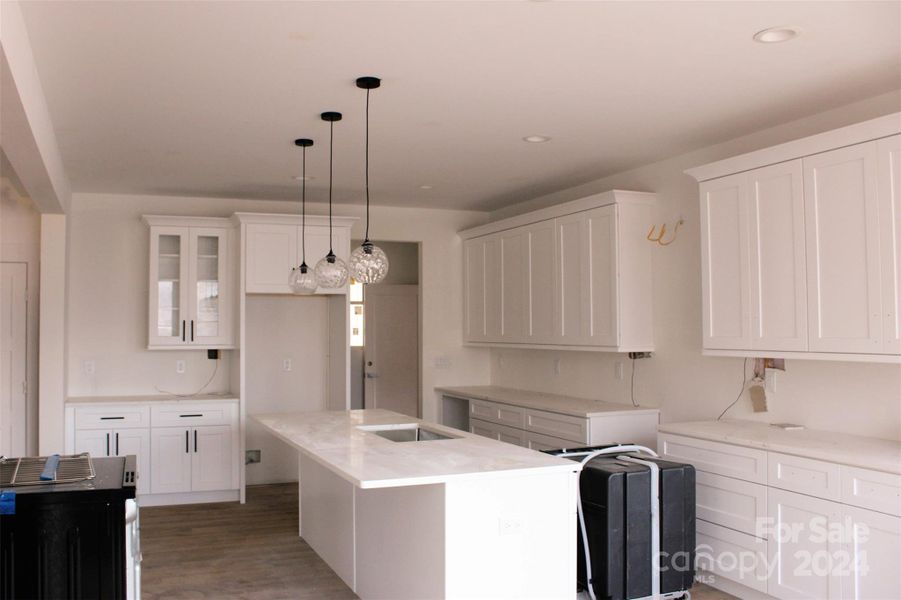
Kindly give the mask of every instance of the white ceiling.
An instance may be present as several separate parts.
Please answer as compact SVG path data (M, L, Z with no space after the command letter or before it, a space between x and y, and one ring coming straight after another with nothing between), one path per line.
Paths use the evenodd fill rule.
M313 137L317 142L307 155L312 199L324 199L327 183L327 125L317 118L322 110L344 111L346 119L335 126L335 201L358 202L361 196L364 93L352 84L360 74L383 77L383 86L372 95L372 202L383 205L492 209L901 87L901 2L36 2L22 5L63 159L74 191L278 199L296 199L300 152L291 142L296 137ZM800 25L804 35L790 43L765 45L752 42L754 32L775 25ZM554 138L546 144L526 144L520 138L534 133Z

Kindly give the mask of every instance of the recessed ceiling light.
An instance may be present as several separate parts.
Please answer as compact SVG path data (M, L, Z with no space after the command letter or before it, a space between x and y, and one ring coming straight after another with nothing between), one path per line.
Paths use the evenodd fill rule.
M423 190L429 190L433 189L433 186L431 185L426 184L418 186Z
M539 135L532 135L521 138L526 142L533 143L543 143L549 141L551 138L547 136Z
M294 180L299 181L310 181L316 178L312 176L303 176L297 175L292 177Z
M778 43L788 41L795 38L801 34L801 28L794 26L781 26L766 29L758 32L752 36L754 40L761 43Z

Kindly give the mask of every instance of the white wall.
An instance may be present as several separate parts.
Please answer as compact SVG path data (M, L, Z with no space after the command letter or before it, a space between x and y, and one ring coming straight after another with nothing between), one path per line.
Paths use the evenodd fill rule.
M298 205L288 202L102 194L74 194L70 214L68 326L69 338L69 395L156 394L156 387L184 393L200 387L209 376L211 363L201 351L146 351L149 229L139 220L141 214L227 216L239 211L297 213ZM462 250L457 231L486 221L486 213L441 210L373 207L374 239L420 243L422 306L423 399L425 419L435 419L437 403L434 386L488 383L490 377L489 352L484 349L462 347ZM225 352L219 373L207 391L232 391L237 352ZM335 205L335 214L362 217L362 206ZM311 214L327 214L327 205L307 204ZM447 357L450 366L439 370L432 367L437 357ZM187 360L186 373L175 374L175 360ZM85 375L84 361L94 360L95 375ZM357 222L351 234L358 238L362 234L363 222Z
M897 92L876 98L626 172L494 213L494 219L616 188L658 193L658 221L671 224L681 216L686 220L677 240L670 246L653 248L655 342L658 350L651 360L636 361L635 396L641 405L661 407L663 421L714 419L737 395L741 381L742 359L702 357L701 350L700 242L698 185L683 169L901 110L901 96ZM753 414L746 396L726 416L771 422L790 421L810 427L901 440L901 365L788 360L786 373L777 375L777 391L768 413ZM630 360L623 354L506 350L492 350L492 384L629 403L630 393ZM625 379L615 379L615 362L625 362ZM562 359L560 376L554 374L554 359Z
M11 174L5 171L9 166L4 161L4 177L0 182L0 259L4 262L20 262L26 264L27 276L26 375L28 386L26 399L27 407L25 429L26 450L29 455L36 454L38 446L38 319L40 280L40 240L41 218L34 204L28 197L21 195L15 184L6 177Z

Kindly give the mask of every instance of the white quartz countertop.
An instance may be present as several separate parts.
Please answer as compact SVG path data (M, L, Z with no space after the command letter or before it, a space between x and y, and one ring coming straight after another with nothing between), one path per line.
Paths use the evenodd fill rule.
M673 423L659 424L659 432L713 441L727 443L880 471L901 474L901 442L834 432L804 429L796 430L785 430L765 423L737 420Z
M390 411L378 409L364 410L278 413L251 415L253 419L287 443L360 488L380 488L441 483L453 480L503 476L552 471L575 472L581 470L578 463L440 425L429 423ZM401 424L421 423L428 429L454 436L454 439L407 442L394 442L357 427L361 426Z
M659 414L658 408L645 408L604 401L493 386L464 386L462 387L435 387L436 391L448 396L489 401L586 418L604 416L618 416L626 414L649 413Z
M231 394L200 394L192 396L179 396L160 394L158 395L148 395L132 396L124 395L102 396L82 396L68 397L65 401L69 404L117 404L140 403L168 403L210 401L238 401L237 395Z

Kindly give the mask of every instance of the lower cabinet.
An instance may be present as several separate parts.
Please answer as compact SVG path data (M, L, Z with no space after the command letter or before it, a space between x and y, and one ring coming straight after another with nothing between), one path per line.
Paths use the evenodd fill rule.
M843 547L843 557L847 557L849 573L842 580L842 596L844 600L857 600L878 599L898 597L901 592L901 518L855 507L847 507L843 508L843 525L846 529Z
M150 492L150 432L147 428L131 429L117 429L79 430L75 432L74 453L79 454L87 451L92 457L101 457L135 455L137 459L138 473L137 494L145 494Z
M228 426L200 426L191 428L175 427L153 428L151 443L152 450L151 469L152 493L175 493L197 491L223 490L232 488L232 452L232 428Z

